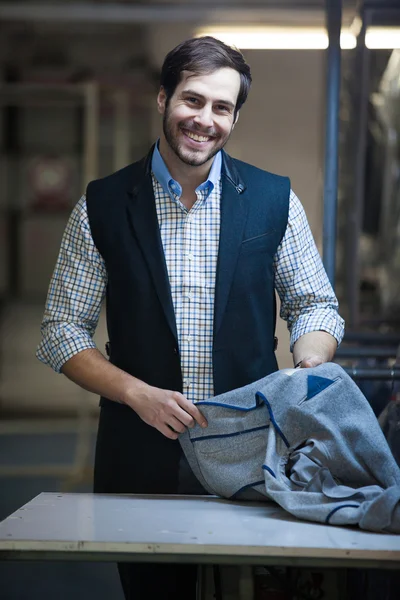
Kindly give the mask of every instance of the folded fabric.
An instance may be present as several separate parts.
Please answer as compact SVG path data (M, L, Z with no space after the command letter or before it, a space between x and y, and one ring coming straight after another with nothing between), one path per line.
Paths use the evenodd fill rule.
M255 500L273 500L290 513L299 518L337 525L358 525L365 530L400 533L400 470L392 454L370 405L357 386L339 365L327 363L314 368L281 370L249 385L198 403L209 424L208 428L202 429L197 425L180 436L180 443L191 467L199 481L210 493L232 499Z

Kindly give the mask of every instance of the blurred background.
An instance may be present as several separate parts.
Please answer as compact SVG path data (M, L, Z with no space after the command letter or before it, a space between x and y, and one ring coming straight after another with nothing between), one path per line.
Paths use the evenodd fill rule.
M291 178L292 186L303 203L319 249L323 254L327 156L327 122L335 116L327 87L332 69L340 69L338 175L334 284L347 325L346 339L337 358L357 379L380 420L394 453L398 453L400 429L396 371L400 329L400 7L398 0L278 0L178 0L109 1L29 0L0 3L0 520L42 491L90 491L99 400L41 364L35 357L47 289L67 218L91 179L104 176L143 156L157 137L161 126L155 103L161 64L166 53L184 39L209 32L241 48L252 69L253 86L227 150L235 157ZM113 565L92 564L22 565L0 564L0 599L70 597L74 593L101 598L121 598ZM341 7L341 56L329 59L329 13ZM285 322L277 325L279 367L292 366ZM102 351L107 338L103 316L95 337Z

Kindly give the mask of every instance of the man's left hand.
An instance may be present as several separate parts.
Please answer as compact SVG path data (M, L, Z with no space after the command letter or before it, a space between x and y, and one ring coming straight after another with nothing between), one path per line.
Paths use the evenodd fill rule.
M307 357L302 360L297 366L296 364L296 368L310 368L315 367L326 362L323 357L316 355L312 355L314 356Z
M336 339L328 333L323 331L314 331L303 335L295 342L293 349L293 356L295 367L308 368L315 367L328 361L332 360L337 347Z

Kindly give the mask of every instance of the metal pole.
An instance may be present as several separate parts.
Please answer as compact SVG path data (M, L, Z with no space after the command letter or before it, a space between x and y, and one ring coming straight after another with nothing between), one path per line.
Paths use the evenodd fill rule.
M330 283L334 286L335 278L336 224L338 181L338 160L339 126L340 80L341 56L340 39L342 12L342 5L341 0L326 0L327 14L327 27L329 39L327 77L326 135L325 146L325 166L324 199L323 246L323 261Z
M369 78L370 54L365 45L365 36L368 23L368 14L365 10L362 19L362 26L357 39L356 60L355 71L358 78L358 85L356 89L356 99L354 115L356 120L356 124L354 133L355 137L354 158L354 189L353 200L348 220L346 252L347 264L347 276L346 287L348 295L348 303L349 315L348 322L350 327L357 329L360 324L359 304L360 300L360 260L359 243L362 230L364 207L366 155L368 122Z
M359 368L356 366L352 367L343 367L346 373L351 377L356 380L373 380L392 381L392 382L400 380L400 369L388 367L384 368Z

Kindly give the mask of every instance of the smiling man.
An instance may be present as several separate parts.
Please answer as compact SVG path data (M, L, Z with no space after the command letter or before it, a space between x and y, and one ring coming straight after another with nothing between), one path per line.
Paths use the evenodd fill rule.
M158 107L163 116L163 135L160 142L160 151L166 162L182 169L182 165L203 168L197 169L198 176L207 175L210 169L213 157L222 149L229 139L238 115L235 108L240 88L240 74L231 68L220 68L214 72L206 74L196 74L186 71L182 72L182 77L172 96L168 96L166 88L162 87L158 96Z
M79 385L102 396L95 464L95 492L108 493L204 494L182 454L177 436L195 423L208 427L195 402L256 381L276 370L275 289L281 298L281 316L288 321L295 366L310 367L331 360L343 334L343 322L338 313L337 301L325 273L300 202L291 189L289 180L231 158L223 149L232 132L251 85L250 70L241 53L210 37L186 40L170 52L163 63L157 105L163 121L161 136L144 159L90 185L73 211L66 228L50 286L42 328L43 339L38 349L38 358ZM154 598L195 599L196 571L193 566L153 565L118 565L126 598L145 599ZM109 361L96 348L92 339L103 301L106 297Z

